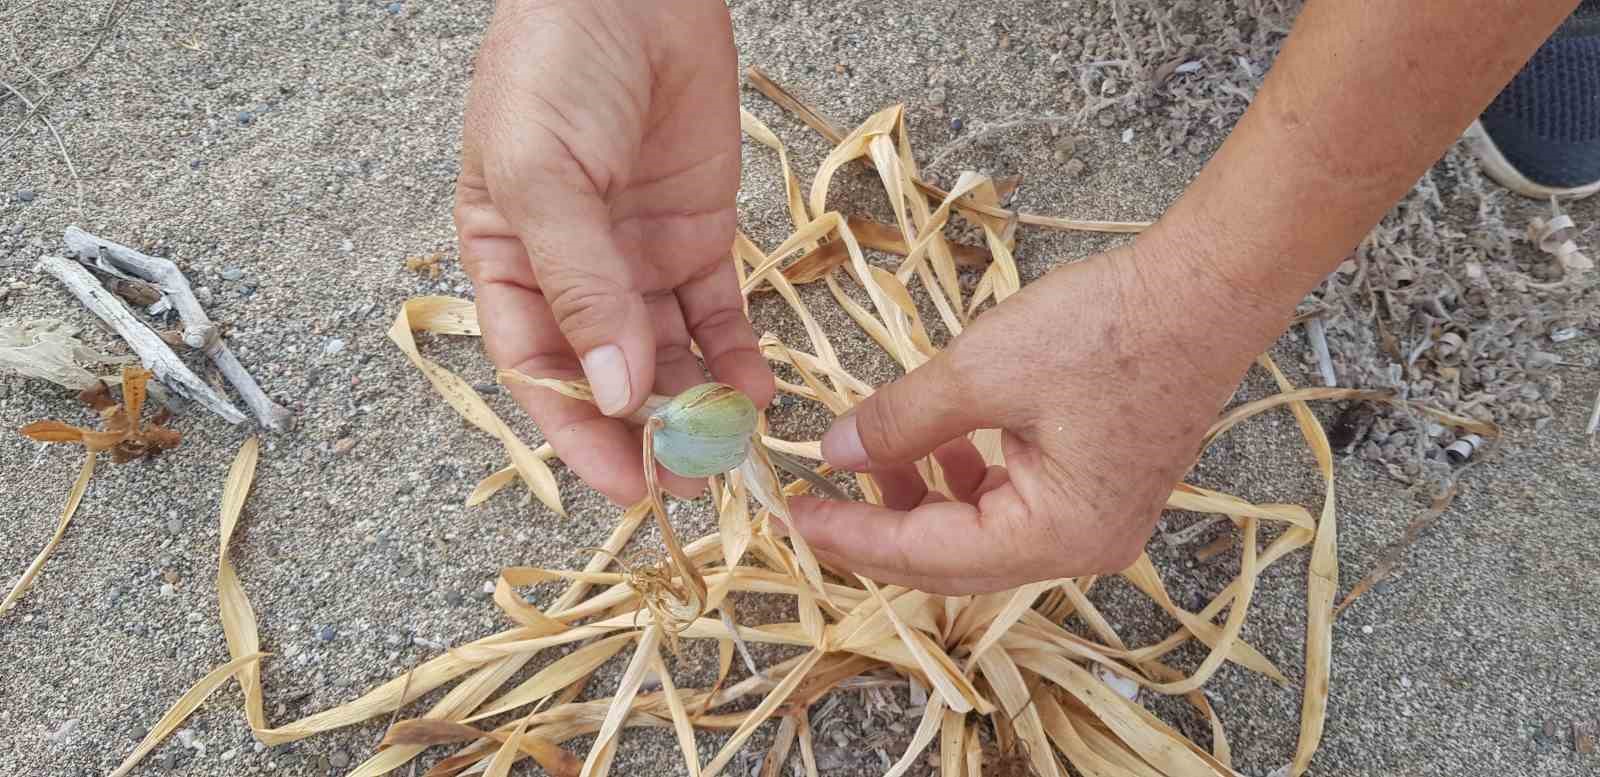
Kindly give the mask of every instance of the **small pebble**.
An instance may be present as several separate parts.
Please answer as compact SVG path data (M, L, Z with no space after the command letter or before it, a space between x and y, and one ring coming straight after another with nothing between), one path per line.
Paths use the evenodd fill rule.
M330 755L328 761L331 766L338 769L342 769L348 766L351 761L351 755L343 750L339 750Z
M164 597L173 597L176 593L175 587L170 583L163 583L160 588L160 595Z
M346 343L344 339L340 338L333 338L326 343L324 347L325 354L332 355L338 354L344 350Z
M1055 152L1059 159L1069 159L1075 156L1077 149L1077 141L1072 135L1065 135L1059 138L1055 145Z
M198 302L203 306L212 304L214 300L213 292L208 286L201 286L194 289L194 293Z
M1063 175L1068 179L1074 179L1082 176L1086 168L1085 163L1080 159L1073 158L1067 161L1063 169Z
M1409 677L1402 675L1400 679L1400 684L1402 688L1408 689L1412 687L1412 682Z
M324 642L330 642L334 640L336 636L336 632L333 626L328 625L321 628L317 635L318 639Z
M1365 635L1370 635L1374 633L1374 628L1370 625L1363 625L1361 628L1361 632Z
M162 569L161 576L167 583L175 585L179 582L180 578L177 572L170 568Z
M244 273L241 269L234 267L229 267L223 269L219 274L224 280L235 281L243 277Z
M336 441L333 447L333 454L342 456L350 452L356 444L356 440L351 437L344 437Z
M962 131L964 124L963 120L959 117L955 117L950 120L950 127L952 131L958 132Z
M501 390L500 385L493 383L479 383L472 386L476 391L482 394L490 395L499 394Z
M445 600L448 605L453 607L461 605L465 598L458 592L454 591L450 591L445 594Z
M220 759L224 762L232 761L238 754L237 749L230 749L220 754Z
M947 90L943 87L936 87L929 93L929 103L936 106L945 104L947 97Z
M496 585L494 581L486 581L483 585L481 589L484 594L493 595L496 590Z
M400 15L403 10L402 4L398 2L392 2L387 7L387 12L393 15Z
M238 114L237 119L238 123L242 126L249 126L255 119L255 115L249 111L242 111Z
M163 754L159 760L159 764L163 769L170 770L174 770L180 765L182 750L173 749Z
M35 198L35 194L32 190L24 189L16 192L16 199L23 203L27 203L32 202Z
M352 252L354 247L352 240L346 239L341 242L339 250L344 253L348 253Z
M166 527L169 532L173 534L179 534L183 533L184 525L182 521L178 519L172 519L166 522Z
M1134 137L1134 131L1132 127L1129 127L1124 129L1121 135L1121 142L1125 144L1131 143Z

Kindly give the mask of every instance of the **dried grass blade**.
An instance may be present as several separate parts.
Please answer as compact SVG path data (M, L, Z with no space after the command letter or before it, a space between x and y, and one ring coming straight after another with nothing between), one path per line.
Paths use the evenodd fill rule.
M581 777L602 774L605 769L600 764L606 750L612 743L632 705L652 660L659 661L659 648L663 633L662 626L653 624L645 630L625 672L619 682L618 689L610 704L594 743L580 773Z
M181 696L153 727L139 744L109 777L121 777L127 775L161 741L179 726L211 693L234 677L242 667L254 665L263 655L258 653L237 658L213 669Z
M537 498L558 515L566 517L557 482L545 462L535 455L495 414L469 384L441 365L422 356L411 333L417 330L453 334L478 334L475 313L468 317L472 302L438 297L418 297L405 301L388 332L389 337L424 375L444 399L464 418L482 430L499 438L520 475Z
M793 713L798 722L798 738L804 771L804 777L819 777L814 751L812 731L809 716L805 709L800 709Z
M230 655L235 659L260 652L257 624L253 608L238 578L230 557L231 537L236 527L252 482L258 458L259 438L251 437L242 445L231 466L222 492L217 582L219 613ZM259 662L240 668L238 678L244 695L246 718L253 731L270 728L265 718Z
M1289 405L1311 450L1325 484L1324 501L1312 547L1307 583L1307 630L1305 688L1301 714L1300 734L1290 773L1292 777L1298 777L1306 772L1322 738L1328 704L1331 667L1333 605L1338 583L1336 503L1332 452L1324 430L1306 403L1296 400ZM1262 353L1258 361L1271 375L1284 393L1293 392L1295 388L1267 355Z
M991 708L966 679L948 655L923 634L911 628L884 596L883 591L872 581L858 575L857 579L873 594L882 610L892 623L899 638L945 703L955 712L968 712L975 709L985 713Z
M486 501L518 477L518 471L514 464L496 471L479 482L466 500L465 507L474 507Z
M638 636L635 631L606 637L579 648L553 662L519 685L479 711L464 719L468 723L498 715L528 704L534 703L581 680L620 652L623 646Z
M1408 524L1401 537L1391 544L1377 563L1347 594L1333 610L1333 614L1336 618L1352 603L1389 575L1400 562L1405 553L1421 534L1435 523L1448 510L1456 493L1456 488L1453 484L1446 493L1435 496L1429 508Z
M1058 580L1048 580L1027 584L1014 590L1002 610L990 621L982 635L972 649L972 655L967 664L969 673L979 660L1025 613L1044 591L1063 583Z
M690 777L700 777L701 773L693 727L688 715L684 702L671 677L670 672L658 652L653 657L651 668L662 682L662 692L672 719L674 729Z
M883 777L900 777L920 761L921 754L939 733L947 710L941 698L937 696L930 696L918 726L905 751L886 773Z
M1068 692L1081 703L1118 738L1166 777L1227 774L1213 766L1208 756L1196 752L1182 736L1152 725L1153 716L1128 701L1078 665L1061 657L1032 651L1026 651L1012 655L1021 667L1047 678Z
M815 666L824 654L821 650L813 649L804 655L789 673L772 689L758 706L749 712L715 757L704 769L701 777L716 777L726 767L740 747L788 696Z
M1249 598L1254 589L1259 569L1256 551L1253 546L1246 546L1244 550L1245 562L1232 590L1234 599L1243 596L1243 601L1234 601L1225 625L1220 628L1208 620L1197 617L1175 604L1167 593L1147 555L1141 554L1139 561L1120 575L1149 596L1192 634L1211 649L1197 672L1184 682L1149 686L1161 693L1178 694L1192 690L1201 684L1227 659L1265 675L1282 684L1288 680L1275 665L1255 648L1237 637L1244 620ZM1249 540L1255 539L1257 524L1254 517L1246 517L1246 535Z
M484 771L485 777L507 777L513 764L517 759L519 743L528 725L528 717L522 717L517 723L512 733L495 752Z
M1078 734L1067 714L1056 700L1053 693L1036 691L1032 696L1043 730L1072 766L1086 777L1146 777L1156 774L1152 771L1138 772L1104 758L1090 748Z
M786 198L794 228L798 230L810 222L810 216L805 209L805 202L797 179L793 173L785 146L773 132L755 116L741 107L741 127L744 133L749 135L778 153L785 184Z
M1005 650L988 650L978 657L976 663L998 698L1000 708L1016 728L1018 737L1022 740L1037 777L1063 777L1039 716L1039 711L1032 702L1032 696L1016 664Z
M87 451L78 476L71 487L56 528L51 538L0 603L0 616L11 610L27 591L49 557L64 535L79 505L94 471L97 455Z
M798 725L797 718L791 715L785 715L781 720L772 745L764 759L758 777L780 777L784 765L792 748Z

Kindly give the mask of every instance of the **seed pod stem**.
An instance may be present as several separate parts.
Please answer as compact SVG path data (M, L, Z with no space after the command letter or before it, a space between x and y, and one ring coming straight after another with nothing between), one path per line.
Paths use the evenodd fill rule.
M655 432L665 424L660 417L651 417L643 425L643 470L652 512L669 556L686 586L687 599L668 606L673 622L659 624L666 630L673 645L677 645L675 636L703 614L708 597L705 580L683 550L670 523L662 498L658 480L654 450Z

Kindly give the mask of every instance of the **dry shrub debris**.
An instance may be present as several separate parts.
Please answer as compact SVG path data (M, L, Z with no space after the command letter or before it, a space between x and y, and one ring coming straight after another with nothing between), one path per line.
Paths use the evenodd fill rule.
M252 608L229 559L229 545L254 475L259 443L248 440L233 463L222 497L218 595L231 660L196 684L115 772L124 775L210 693L233 677L243 686L247 720L260 742L281 744L397 712L436 689L455 683L431 708L392 723L377 752L350 773L357 777L390 774L436 744L461 746L427 773L439 777L477 770L500 776L526 756L554 775L606 775L624 728L672 729L690 775L710 777L724 771L763 722L780 719L768 765L773 774L796 744L807 776L818 774L807 710L839 687L886 675L928 690L910 745L885 774L905 775L936 742L940 777L978 775L998 756L1015 774L1060 775L1234 775L1226 732L1202 686L1229 661L1286 685L1288 676L1240 635L1250 603L1266 569L1287 559L1305 559L1308 588L1302 716L1288 774L1304 774L1321 740L1326 715L1338 557L1332 452L1309 401L1352 400L1398 403L1439 423L1494 435L1490 425L1420 406L1388 392L1294 387L1266 355L1257 362L1281 392L1231 409L1209 430L1207 445L1247 419L1283 408L1292 412L1326 487L1320 507L1259 503L1184 482L1173 488L1168 508L1222 515L1237 529L1242 557L1238 576L1197 613L1175 604L1148 555L1119 574L1181 625L1165 639L1143 646L1128 646L1091 600L1099 577L1047 580L983 596L939 597L823 567L799 536L773 531L787 516L787 498L813 488L808 478L783 485L764 449L818 462L819 443L778 439L761 420L750 458L709 482L719 530L679 546L656 494L624 511L607 540L581 571L516 566L502 570L493 599L513 625L497 634L455 647L345 704L274 728L262 712L262 660ZM901 106L891 106L837 137L819 127L836 144L805 191L775 133L746 111L744 133L773 150L783 171L794 233L769 252L739 233L731 251L745 295L776 292L805 327L809 349L764 335L763 352L801 378L779 381L780 391L840 415L874 389L844 369L828 335L795 292L796 282L820 283L902 370L912 370L937 353L910 290L920 288L949 332L959 333L985 303L1002 301L1021 287L1012 253L1018 223L1080 229L1079 223L1016 214L999 207L995 183L969 171L946 193L920 180ZM420 353L411 333L479 336L473 304L464 298L418 297L403 303L389 335L461 417L502 442L511 463L477 485L468 504L479 504L516 480L559 515L566 515L548 463L554 452L522 443L462 379ZM828 207L830 180L853 161L874 169L893 208L898 239L877 242L904 257L891 269L868 263L852 219ZM1187 700L1211 729L1211 747L1202 748L1106 680ZM663 648L680 639L716 642L719 672L708 688L679 688ZM734 623L725 605L734 593L790 597L799 619L753 625ZM635 532L651 514L660 522L670 562L646 566L615 561ZM805 651L730 683L735 645L791 645ZM633 644L625 670L609 698L577 699L597 670ZM981 248L951 246L943 231L957 213L984 236ZM968 296L957 279L957 257L982 250L982 277ZM1204 647L1206 658L1188 675L1162 660L1192 640ZM516 589L540 583L564 583L567 589L542 609L526 601ZM565 646L577 648L510 688L512 677L542 652ZM709 762L700 762L696 730L723 732L724 742ZM585 384L501 374L585 399ZM973 435L989 464L1004 464L996 430ZM854 476L863 500L882 503L871 475ZM562 743L593 735L581 759ZM924 470L933 488L946 490L936 465ZM1263 523L1282 526L1263 548ZM1093 637L1068 629L1069 618Z

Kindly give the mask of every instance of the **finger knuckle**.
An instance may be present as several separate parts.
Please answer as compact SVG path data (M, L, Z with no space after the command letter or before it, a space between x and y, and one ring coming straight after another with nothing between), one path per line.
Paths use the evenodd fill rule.
M541 287L545 289L552 313L562 330L570 340L601 339L624 324L628 316L625 301L625 291L610 280L577 268L546 268L540 274Z
M895 457L895 452L904 448L909 438L913 412L909 410L899 391L891 391L872 398L862 406L858 420L857 430L864 449L871 460L888 463Z

